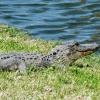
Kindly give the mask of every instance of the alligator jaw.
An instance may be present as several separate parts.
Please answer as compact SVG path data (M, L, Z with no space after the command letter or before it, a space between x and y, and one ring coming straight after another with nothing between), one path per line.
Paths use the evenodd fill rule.
M83 56L88 55L94 52L100 48L100 45L96 44L97 43L93 43L91 44L83 44L79 45L78 52L80 52L80 55Z

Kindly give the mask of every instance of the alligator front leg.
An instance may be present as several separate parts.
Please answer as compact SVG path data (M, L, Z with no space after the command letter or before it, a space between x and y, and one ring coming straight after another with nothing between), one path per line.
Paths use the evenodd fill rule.
M21 62L18 64L18 68L20 72L21 73L26 73L26 67L25 62Z

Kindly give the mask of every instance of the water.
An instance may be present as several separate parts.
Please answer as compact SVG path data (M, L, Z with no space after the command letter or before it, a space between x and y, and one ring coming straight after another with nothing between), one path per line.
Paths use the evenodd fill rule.
M63 41L69 40L73 40L71 39L77 40L82 42L91 41L95 41L100 43L100 0L0 0L0 23L2 23L17 27L24 30L30 32L33 37L37 38L41 38L47 40L65 40Z

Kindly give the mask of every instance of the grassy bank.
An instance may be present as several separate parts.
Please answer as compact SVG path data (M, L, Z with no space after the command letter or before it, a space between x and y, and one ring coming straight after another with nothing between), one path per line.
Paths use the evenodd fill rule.
M98 55L92 54L92 55L78 60L77 63L81 63L86 67L80 68L78 66L74 65L70 67L67 67L63 69L58 68L54 68L50 67L51 68L46 68L42 69L34 70L27 75L19 75L15 72L4 72L0 71L0 100L99 100L100 96L100 56ZM27 52L36 51L44 54L51 50L55 45L59 44L59 42L46 41L39 39L33 39L24 32L20 30L10 27L4 25L0 25L0 52L22 51L29 51ZM88 64L90 66L85 66Z

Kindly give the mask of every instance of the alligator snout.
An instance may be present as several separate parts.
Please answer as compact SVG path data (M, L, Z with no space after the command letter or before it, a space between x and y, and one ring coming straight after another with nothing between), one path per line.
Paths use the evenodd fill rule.
M93 44L81 44L78 49L78 51L82 52L87 51L94 51L100 48L100 45L96 43L91 43Z
M93 44L81 44L78 49L79 53L80 51L81 56L82 56L88 55L96 51L100 48L100 45L96 43L91 43Z

